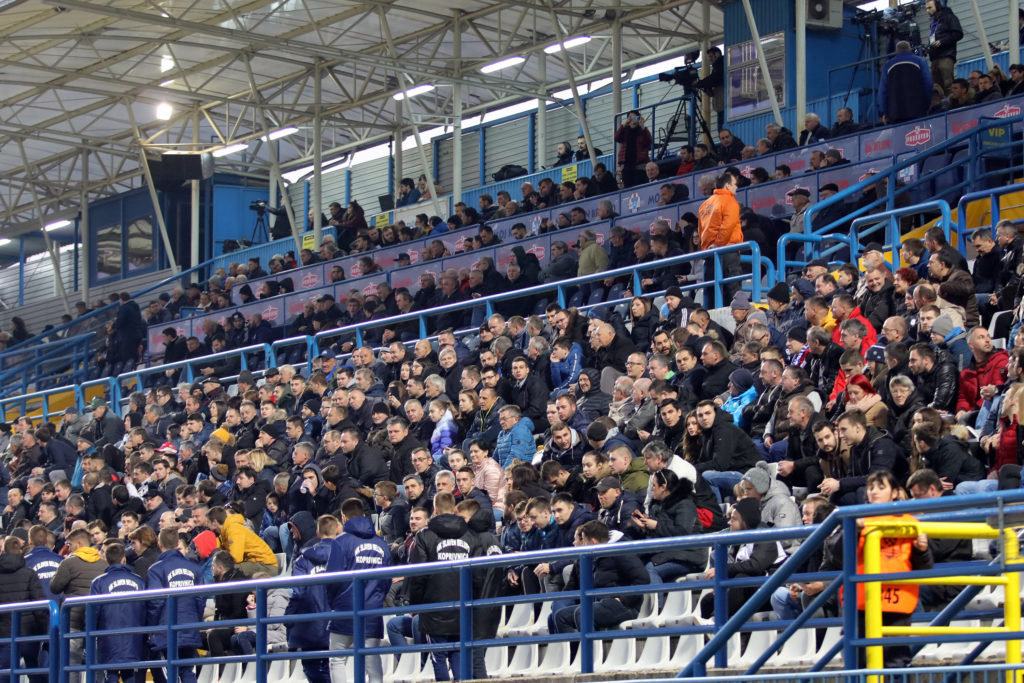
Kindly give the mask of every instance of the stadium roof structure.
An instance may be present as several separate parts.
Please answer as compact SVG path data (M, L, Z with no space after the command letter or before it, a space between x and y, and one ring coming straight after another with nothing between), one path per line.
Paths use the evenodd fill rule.
M457 9L436 0L0 0L0 239L40 232L43 225L74 215L84 198L92 200L142 186L140 153L211 151L244 142L246 152L217 158L217 169L267 178L276 155L281 171L310 164L317 143L326 158L385 141L413 121L436 126L452 120L454 92L459 91L464 118L526 99L546 97L569 85L565 55L578 82L611 76L617 43L623 72L688 51L723 34L719 0L622 0L614 5L576 0L463 0ZM526 58L516 66L484 74L481 67L509 57ZM399 103L394 94L425 83L435 89ZM582 35L591 41L562 51L545 49ZM265 143L270 133L284 135L276 146Z

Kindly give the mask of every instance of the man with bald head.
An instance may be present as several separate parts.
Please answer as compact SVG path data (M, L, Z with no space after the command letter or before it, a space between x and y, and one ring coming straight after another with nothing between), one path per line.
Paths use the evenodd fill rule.
M629 337L616 333L614 327L608 323L603 323L597 327L596 338L596 345L593 352L593 360L592 367L599 368L610 368L623 375L627 370L627 362L630 355L636 352L636 348Z
M647 360L644 354L640 352L634 352L629 355L626 362L626 375L633 380L641 379L647 372Z

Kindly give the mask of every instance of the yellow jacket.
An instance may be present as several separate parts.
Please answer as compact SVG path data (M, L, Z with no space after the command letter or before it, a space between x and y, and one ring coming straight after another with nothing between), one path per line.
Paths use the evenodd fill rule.
M269 546L256 534L246 527L244 517L240 514L229 514L225 520L220 532L221 548L230 552L236 563L251 562L262 564L277 564L277 558Z

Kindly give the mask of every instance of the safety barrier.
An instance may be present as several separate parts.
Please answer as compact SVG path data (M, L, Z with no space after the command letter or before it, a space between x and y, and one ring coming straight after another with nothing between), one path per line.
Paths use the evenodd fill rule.
M959 246L961 253L965 253L966 243L965 237L968 231L967 209L970 204L979 201L988 201L990 218L989 223L994 232L995 225L1000 221L1001 211L999 198L1004 195L1019 192L1024 192L1024 185L1018 184L1011 184L1005 186L966 194L959 199L957 206L957 220L958 232L961 238Z
M991 106L991 113L983 106L974 120L967 122L939 146L929 146L920 151L896 155L894 164L863 178L828 198L809 206L804 214L803 233L826 234L836 230L851 219L871 213L875 208L884 207L888 212L896 208L896 195L910 194L919 187L930 196L937 192L944 195L961 194L983 180L1021 168L1020 164L1012 164L1015 153L1018 157L1024 145L1021 140L1013 141L1014 134L1020 132L1020 123L1024 121L1019 104L1001 102ZM838 219L816 229L812 226L814 218L824 210L857 199L857 195L873 186L879 187L884 181L885 187L884 196L880 196ZM979 172L978 165L985 155L989 159L1006 157L1010 162L991 171ZM927 192L926 183L934 183L938 177L946 178L963 170L963 178L952 182L945 181L933 192ZM958 150L951 159L936 156L954 149ZM914 122L915 129L908 136L922 130L925 122ZM937 159L941 162L925 169L929 159ZM931 174L923 174L922 170L931 170ZM904 183L897 191L898 182ZM986 120L986 114L994 118Z
M84 672L88 683L101 671L167 665L171 681L183 666L248 662L256 667L256 680L263 681L276 661L351 656L356 681L364 680L367 656L459 650L463 680L472 677L472 649L577 643L580 647L575 663L579 673L592 673L602 658L594 643L627 639L694 638L712 637L680 674L693 680L772 680L759 669L797 629L842 625L846 636L804 673L771 675L776 680L823 679L838 673L820 671L838 650L843 650L845 676L881 673L857 669L857 648L878 646L879 638L857 637L856 599L844 601L841 618L810 618L818 604L812 604L794 621L752 622L751 617L777 587L794 580L830 580L848 596L855 595L857 583L894 582L910 578L936 584L939 576L1012 574L1024 570L1024 565L1009 552L994 564L974 561L906 574L857 573L858 519L918 512L918 529L952 529L951 523L992 517L991 525L971 525L970 537L1002 538L1006 548L1014 536L1004 515L1024 499L1024 489L963 496L839 508L819 526L773 528L575 547L329 574L324 573L198 586L67 598L58 609L55 603L23 603L0 606L0 613L25 614L48 606L51 615L49 636L18 636L11 640L20 646L48 640L51 657L45 670L53 683L66 683L74 673ZM802 544L771 577L731 578L719 570L712 579L626 587L596 588L593 584L593 564L602 557L645 554L689 548L710 548L719 568L727 562L729 547L749 543L770 543L803 538ZM414 606L415 613L458 610L461 635L458 642L372 647L365 642L369 619L409 614L409 606L370 608L363 601L368 582L403 577L436 575L445 571L459 576L460 599ZM627 629L597 631L594 625L594 600L658 593L669 596L707 588L714 589L714 626L693 625L679 613L671 624L637 620ZM540 635L491 635L475 639L473 625L482 610L529 604L539 600L579 599L581 631ZM559 560L579 562L580 589L548 594L493 597L473 596L474 573ZM351 648L313 652L268 652L267 626L336 618L341 614L352 619L355 645ZM287 616L269 616L267 595L271 590L352 583L352 612L327 611ZM177 639L183 631L215 627L254 627L257 639L256 654L221 657L175 657ZM96 650L96 635L166 633L172 656L144 662L99 662ZM178 622L176 603L193 597L255 592L255 613L251 618L214 622ZM109 631L97 629L97 609L100 605L167 600L167 624L147 624ZM774 631L781 627L786 629L774 643L757 645L760 656L741 676L719 673L707 679L706 664L714 654L717 668L738 664L727 659L727 643L738 631ZM839 527L843 527L843 572L798 574L793 571ZM925 628L913 643L987 641L993 633L966 634ZM734 615L728 615L725 597L728 589L758 585L756 592ZM957 667L929 667L923 671L1018 671L1021 665L1011 662ZM85 630L70 630L70 610L85 607ZM74 640L82 641L83 662L71 665L71 647ZM1022 633L1009 627L995 636L1013 643ZM909 636L886 635L885 644L903 644ZM18 663L0 657L0 675ZM1016 602L1012 582L1008 582L1007 603ZM991 615L991 611L973 611L967 615ZM924 613L920 619L939 621Z
M867 640L879 642L886 636L926 636L935 635L984 634L990 637L1006 636L1006 664L1021 664L1021 643L1017 635L1021 630L1021 600L1009 598L1020 595L1020 577L1018 572L1009 571L998 577L951 575L932 577L888 578L884 581L890 585L999 585L1005 588L1004 615L1004 626L957 628L946 626L883 626L883 579L877 576L865 582L865 620L864 635ZM881 554L882 538L916 539L923 533L930 538L953 539L1000 539L1002 543L1003 564L1012 565L1020 562L1019 545L1016 533L1011 529L997 530L986 524L976 523L923 522L905 518L870 518L863 521L864 549L864 571L866 575L884 575ZM884 667L883 649L880 644L866 646L866 664L869 669L880 669ZM868 683L881 683L882 676L868 676ZM1011 683L1019 677L1007 675L1007 683Z

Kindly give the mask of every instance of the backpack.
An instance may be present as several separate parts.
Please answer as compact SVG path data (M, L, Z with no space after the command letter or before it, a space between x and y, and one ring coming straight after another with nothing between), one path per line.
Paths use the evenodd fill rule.
M493 174L493 178L495 182L499 182L512 179L523 176L528 174L528 170L523 167L515 164L506 164Z

